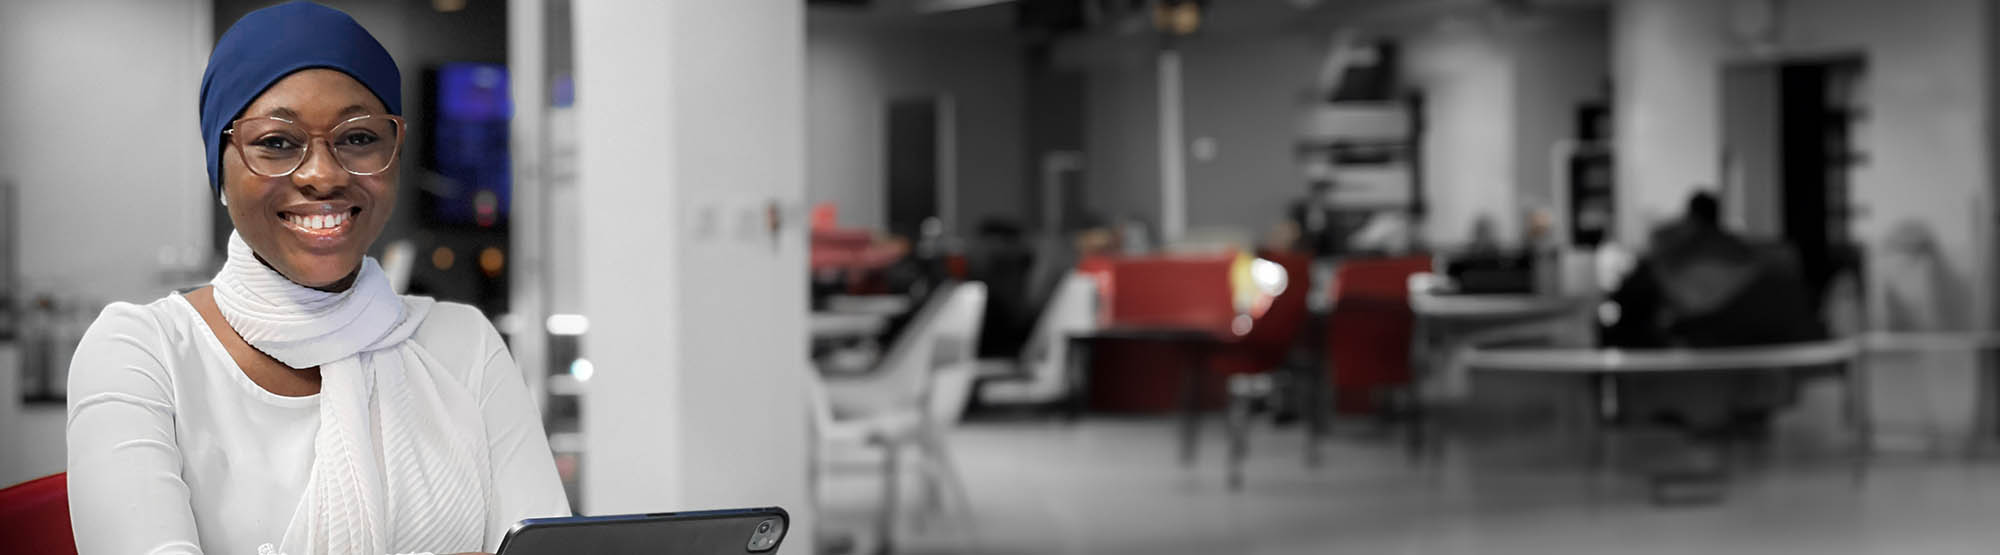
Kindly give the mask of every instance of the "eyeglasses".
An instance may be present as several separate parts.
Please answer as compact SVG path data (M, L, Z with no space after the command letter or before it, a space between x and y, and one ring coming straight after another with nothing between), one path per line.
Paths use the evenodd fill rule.
M255 117L236 120L224 133L230 136L244 164L251 172L264 177L283 177L293 174L309 157L314 139L324 140L337 163L351 174L364 176L380 174L393 164L403 137L405 123L400 117L389 115L363 115L345 120L323 133L308 133L295 122L277 117Z

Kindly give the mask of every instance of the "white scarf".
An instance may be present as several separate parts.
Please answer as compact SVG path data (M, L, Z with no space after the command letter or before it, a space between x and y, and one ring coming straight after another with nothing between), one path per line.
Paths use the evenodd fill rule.
M344 292L328 293L298 285L260 262L239 235L231 233L226 263L212 282L216 304L229 324L247 343L292 368L320 367L319 422L308 485L278 549L286 553L316 555L371 555L408 551L477 552L484 538L485 503L490 479L484 455L485 441L477 400L462 385L434 380L435 360L410 338L427 315L432 299L395 295L375 258L365 258L355 283Z

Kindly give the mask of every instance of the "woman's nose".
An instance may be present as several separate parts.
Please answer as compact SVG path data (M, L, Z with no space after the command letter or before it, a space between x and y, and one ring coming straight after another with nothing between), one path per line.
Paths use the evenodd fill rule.
M312 138L312 145L308 147L306 158L292 175L295 186L311 189L317 194L324 194L345 186L352 175L343 168L333 154L331 146L325 139Z

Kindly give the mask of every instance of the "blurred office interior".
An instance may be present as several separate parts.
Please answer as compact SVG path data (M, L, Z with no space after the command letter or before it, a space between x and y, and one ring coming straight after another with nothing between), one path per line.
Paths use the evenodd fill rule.
M409 128L397 210L375 252L402 292L476 305L504 334L539 403L572 506L583 515L782 505L795 519L784 553L1919 553L1984 551L2000 539L1984 513L2000 502L1995 351L2000 351L2000 4L1974 0L321 0L356 17L399 61ZM230 222L204 186L195 98L216 34L269 0L0 1L0 485L64 471L65 380L76 343L103 306L204 285L220 265Z

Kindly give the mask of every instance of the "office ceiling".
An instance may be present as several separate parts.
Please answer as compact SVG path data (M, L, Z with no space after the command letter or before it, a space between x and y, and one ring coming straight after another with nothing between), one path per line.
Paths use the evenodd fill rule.
M1610 4L1610 0L1210 0L1201 26L1201 34L1296 32L1315 34L1341 29L1387 34L1449 18L1516 19L1530 18L1547 10L1598 9ZM859 19L890 27L969 31L976 30L1007 31L1019 29L1018 14L1021 2L1034 0L807 0L815 14L846 19ZM1083 35L1124 35L1150 31L1143 11L1114 20L1096 21Z

